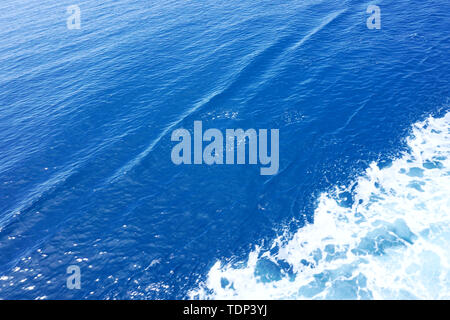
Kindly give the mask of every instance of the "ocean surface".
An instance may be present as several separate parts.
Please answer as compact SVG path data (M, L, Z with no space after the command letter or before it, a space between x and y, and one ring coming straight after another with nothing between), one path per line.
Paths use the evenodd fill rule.
M0 2L0 299L204 299L227 298L306 299L450 299L450 2L446 0L348 1L344 0L228 1L46 0L4 0ZM194 121L202 121L204 128L279 129L280 158L278 175L262 176L258 165L175 165L171 160L171 131L182 127L192 131ZM381 29L368 29L366 8L371 4L381 7ZM70 4L81 8L81 29L68 29L66 23ZM80 267L81 289L69 289L66 285L68 266Z

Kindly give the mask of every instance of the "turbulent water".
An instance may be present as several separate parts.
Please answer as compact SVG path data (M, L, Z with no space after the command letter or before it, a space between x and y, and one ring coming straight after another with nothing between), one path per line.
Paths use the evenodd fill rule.
M318 299L450 298L450 34L450 2L445 0L423 1L290 0L282 2L266 1L152 1L120 0L92 1L17 0L0 2L0 299L204 299L227 298ZM192 132L195 121L202 121L203 129L279 129L279 172L271 176L260 175L260 165L175 165L171 159L171 132L182 127ZM368 5L378 5L382 11L380 29L368 29ZM71 289L66 286L68 266L80 267L81 289ZM80 6L81 29L67 29L68 6Z
M450 299L450 252L448 248L450 237L450 112L443 118L430 118L426 121L415 125L412 135L408 140L410 151L382 168L374 162L362 176L346 188L338 188L332 193L325 193L320 196L318 206L314 213L314 223L301 228L291 238L279 237L273 242L271 250L263 251L258 248L250 254L245 266L238 267L216 263L210 272L205 286L200 290L192 292L193 297L209 298L272 299L319 298L338 299ZM348 197L352 197L353 205L348 205Z

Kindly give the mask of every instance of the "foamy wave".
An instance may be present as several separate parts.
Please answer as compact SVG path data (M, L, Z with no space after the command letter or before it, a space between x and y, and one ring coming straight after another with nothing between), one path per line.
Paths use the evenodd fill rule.
M322 194L314 216L314 223L299 229L292 238L280 237L274 241L271 250L263 251L258 247L252 252L243 267L225 265L218 261L210 271L204 284L190 293L190 298L211 299L412 299L416 298L450 299L450 112L442 118L430 118L423 122L414 125L412 135L408 138L409 152L382 169L374 162L363 175L347 188L337 188L336 193ZM344 197L351 197L353 201L349 201Z

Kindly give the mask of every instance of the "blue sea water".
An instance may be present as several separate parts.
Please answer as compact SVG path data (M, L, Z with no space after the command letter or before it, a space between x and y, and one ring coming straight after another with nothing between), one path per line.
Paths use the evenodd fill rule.
M0 299L118 299L311 298L315 299L450 298L450 42L450 2L443 0L421 1L292 0L286 1L160 1L114 0L96 1L4 0L0 2ZM194 121L203 121L203 128L279 128L280 168L277 175L262 177L256 165L174 165L171 160L171 132L179 127L192 130ZM81 30L67 30L67 6L75 4L81 8ZM371 3L381 7L381 29L367 29L367 8ZM66 288L67 266L78 265L81 271L81 290Z

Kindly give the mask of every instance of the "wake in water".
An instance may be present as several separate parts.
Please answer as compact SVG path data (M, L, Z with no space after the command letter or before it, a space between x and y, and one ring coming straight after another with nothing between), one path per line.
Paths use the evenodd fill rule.
M206 282L189 294L190 298L211 299L437 299L450 299L450 112L441 118L430 118L413 126L412 134L407 140L409 151L386 167L373 163L362 176L346 188L337 188L335 193L321 194L314 216L314 223L301 228L291 237L281 236L274 241L271 249L265 252L258 247L250 254L247 262L241 267L229 264L223 265L219 260L209 272Z

